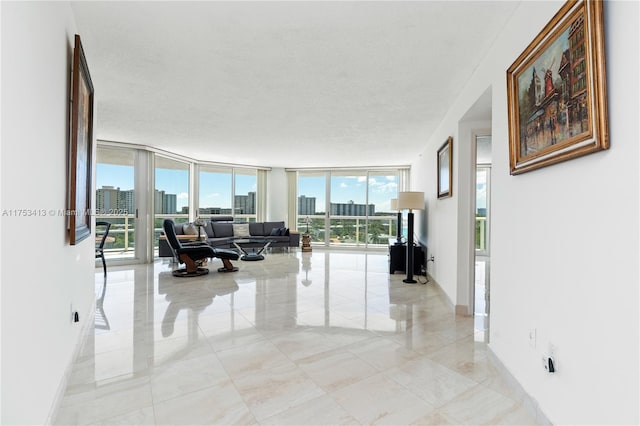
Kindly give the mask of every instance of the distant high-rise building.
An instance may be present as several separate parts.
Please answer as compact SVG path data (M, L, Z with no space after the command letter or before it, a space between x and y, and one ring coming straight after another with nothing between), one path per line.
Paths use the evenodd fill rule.
M256 214L256 192L249 192L248 195L235 195L234 200L235 214Z
M356 204L352 201L346 203L330 203L330 214L337 216L375 216L375 204L369 204L368 205L362 204Z
M316 212L316 197L307 197L304 195L298 196L298 215L314 215Z
M162 213L169 214L173 214L177 213L177 195L175 194L164 194L162 202Z
M154 195L154 213L159 214L177 214L177 194L169 194L162 190L157 190L156 188ZM183 213L188 213L188 207L183 207ZM185 208L187 209L185 212Z
M99 214L104 214L109 213L119 208L119 195L120 189L112 186L101 186L103 187L96 190L96 209Z
M202 207L198 209L199 215L220 214L221 209L218 207Z
M158 190L156 189L154 193L154 213L157 214L162 214L163 212L163 201L165 193L165 191L163 190Z
M96 190L96 209L99 214L135 214L135 190L121 190L112 186L104 186ZM177 194L166 194L165 191L155 190L154 197L154 213L159 214L177 214ZM188 207L186 212L188 214Z
M124 191L120 191L119 196L119 209L122 209L124 214L135 214L135 194L134 190L126 190Z

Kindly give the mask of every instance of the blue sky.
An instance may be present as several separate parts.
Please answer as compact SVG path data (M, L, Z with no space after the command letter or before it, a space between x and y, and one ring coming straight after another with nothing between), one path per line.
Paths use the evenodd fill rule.
M367 193L367 178L365 174L361 176L331 176L331 202L340 203L345 203L352 201L357 204L365 204ZM390 198L397 198L398 184L398 180L397 176L388 176L376 175L369 177L369 204L375 204L377 212L390 212ZM298 180L298 194L316 198L316 211L323 211L326 200L326 181L324 176L301 176Z
M200 191L200 203L202 207L214 207L231 208L231 173L217 173L201 172ZM176 194L178 211L184 206L188 205L188 174L187 170L163 169L156 169L156 188L170 194ZM96 174L96 189L105 186L111 186L118 187L122 190L131 190L134 186L134 170L132 166L98 163ZM250 175L236 174L236 194L245 194L256 190L256 175Z

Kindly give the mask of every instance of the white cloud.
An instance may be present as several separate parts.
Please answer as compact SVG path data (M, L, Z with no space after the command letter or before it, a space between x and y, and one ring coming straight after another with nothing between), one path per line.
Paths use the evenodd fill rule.
M177 194L177 199L188 199L188 193L184 192Z
M394 181L390 182L378 182L373 178L369 180L369 185L372 191L378 193L393 193L397 191L398 184Z

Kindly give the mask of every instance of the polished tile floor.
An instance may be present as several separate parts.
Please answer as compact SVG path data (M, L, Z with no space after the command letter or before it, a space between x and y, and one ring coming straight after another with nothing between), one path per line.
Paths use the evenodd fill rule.
M261 262L236 262L239 272L218 274L219 260L210 261L211 274L196 278L174 278L166 261L127 267L110 267L105 288L101 268L96 269L97 316L82 346L54 424L221 424L313 425L362 424L536 424L535 418L522 398L514 393L486 353L485 331L474 329L474 318L455 317L442 292L432 284L403 284L401 275L389 275L387 254L315 250L311 253L273 251Z

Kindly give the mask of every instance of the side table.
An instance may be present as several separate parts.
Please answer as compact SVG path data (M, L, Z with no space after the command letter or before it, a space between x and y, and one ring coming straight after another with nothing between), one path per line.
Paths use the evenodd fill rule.
M302 251L304 252L308 252L312 251L311 242L311 238L310 234L306 234L306 233L302 235Z
M407 244L405 243L400 245L392 244L389 245L389 270L390 274L394 274L396 272L401 272L406 273L407 261L406 263ZM414 245L413 250L414 261L413 263L414 275L420 275L424 256L422 248L418 245Z

